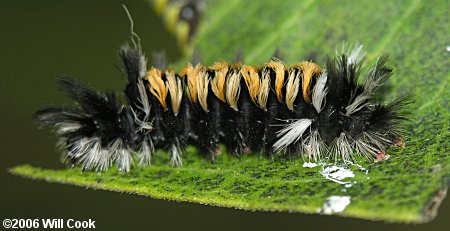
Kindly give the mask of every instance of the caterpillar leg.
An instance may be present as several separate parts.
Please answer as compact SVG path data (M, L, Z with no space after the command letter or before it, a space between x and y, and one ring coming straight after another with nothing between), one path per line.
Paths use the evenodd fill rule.
M374 161L376 163L384 161L390 158L390 156L386 154L387 153L383 150L379 150L381 151L378 151L376 157Z

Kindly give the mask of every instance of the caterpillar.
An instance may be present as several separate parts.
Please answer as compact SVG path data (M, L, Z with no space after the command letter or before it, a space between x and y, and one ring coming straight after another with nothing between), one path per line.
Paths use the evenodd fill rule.
M221 61L207 67L199 63L189 64L178 72L161 65L147 69L147 60L140 46L135 44L120 47L118 55L123 64L123 71L127 77L124 93L127 103L121 103L118 94L112 91L104 92L96 91L71 78L58 78L59 88L78 103L74 106L48 106L36 111L35 118L44 125L55 127L64 151L64 162L80 166L85 170L106 171L111 165L116 165L120 171L128 171L134 166L150 165L152 156L158 148L169 152L171 165L182 166L182 154L185 147L191 145L197 148L198 154L214 160L220 152L220 144L224 145L228 153L237 156L252 153L262 152L270 156L278 154L288 157L301 157L315 162L325 158L337 161L349 161L360 155L371 161L379 161L389 158L385 150L390 146L404 147L401 137L405 133L401 121L408 119L404 108L411 100L411 96L402 96L387 104L377 102L377 90L391 76L393 69L387 66L388 55L381 56L366 74L363 81L359 81L361 68L366 57L361 45L341 49L334 58L329 58L324 68L309 60L288 66L276 57L258 67L239 62L231 64Z

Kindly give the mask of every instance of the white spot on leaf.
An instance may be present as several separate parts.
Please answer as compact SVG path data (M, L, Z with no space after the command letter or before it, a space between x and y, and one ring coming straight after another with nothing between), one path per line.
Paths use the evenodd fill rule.
M352 182L346 182L340 181L346 178L350 178L355 177L354 173L351 170L336 166L329 166L322 170L321 174L327 179L340 184L348 184Z
M313 168L318 166L318 164L309 162L304 162L303 165L304 168Z
M345 208L349 205L351 201L351 197L349 196L329 196L325 201L323 206L319 211L324 214L330 214L339 213L345 210Z

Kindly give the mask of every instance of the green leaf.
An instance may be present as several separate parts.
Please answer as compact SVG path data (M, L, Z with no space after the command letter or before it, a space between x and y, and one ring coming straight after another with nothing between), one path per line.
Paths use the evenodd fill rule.
M236 51L243 48L246 63L258 65L268 60L278 48L288 64L311 58L323 64L328 54L333 56L335 47L345 41L350 43L359 42L366 46L369 65L381 54L387 51L391 56L390 64L396 69L385 90L387 100L409 92L415 92L415 101L411 108L412 120L407 126L406 149L388 151L392 158L380 164L362 163L369 173L352 166L355 177L351 179L351 187L346 187L325 178L320 171L325 167L305 168L301 160L284 161L267 159L258 155L248 156L238 159L221 154L215 164L197 157L191 147L184 156L184 166L177 168L170 167L164 153L159 153L151 167L133 169L130 173L122 174L113 169L101 174L89 172L80 173L80 169L50 170L24 165L9 170L14 174L48 181L137 194L158 198L253 210L282 211L318 213L329 196L350 196L350 204L338 215L397 222L427 222L435 216L440 203L445 197L450 180L450 165L449 150L450 142L449 107L450 92L447 87L450 82L448 37L449 27L447 1L336 1L332 0L282 1L264 0L260 1L217 0L207 2L202 24L194 41L194 46L200 52L205 63L210 64L218 59L232 60Z

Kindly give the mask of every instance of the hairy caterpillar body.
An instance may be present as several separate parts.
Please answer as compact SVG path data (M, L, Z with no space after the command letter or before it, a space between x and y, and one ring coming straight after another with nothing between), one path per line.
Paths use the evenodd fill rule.
M114 92L97 92L70 78L59 78L59 86L79 104L74 107L46 107L36 112L36 118L45 125L55 126L65 150L64 158L67 162L81 166L84 170L106 171L113 163L122 171L129 171L133 165L149 165L152 156L156 149L168 150L172 165L182 165L182 150L188 145L196 146L199 154L214 159L219 153L219 145L223 144L229 153L236 155L259 152L268 154L283 153L289 156L300 156L314 162L326 157L334 160L348 161L359 155L375 161L387 159L386 148L390 146L403 146L401 121L406 119L403 108L409 101L409 97L401 97L388 104L374 103L377 90L392 73L392 69L386 66L387 56L381 56L366 75L362 84L357 83L365 56L361 46L355 46L347 52L345 48L333 59L329 59L324 69L315 63L306 61L288 66L278 59L273 59L258 67L246 65L241 63L231 64L220 62L208 67L201 64L189 64L178 72L171 69L151 68L147 70L146 58L139 46L123 46L119 52L128 81L124 91L128 104L122 105Z

